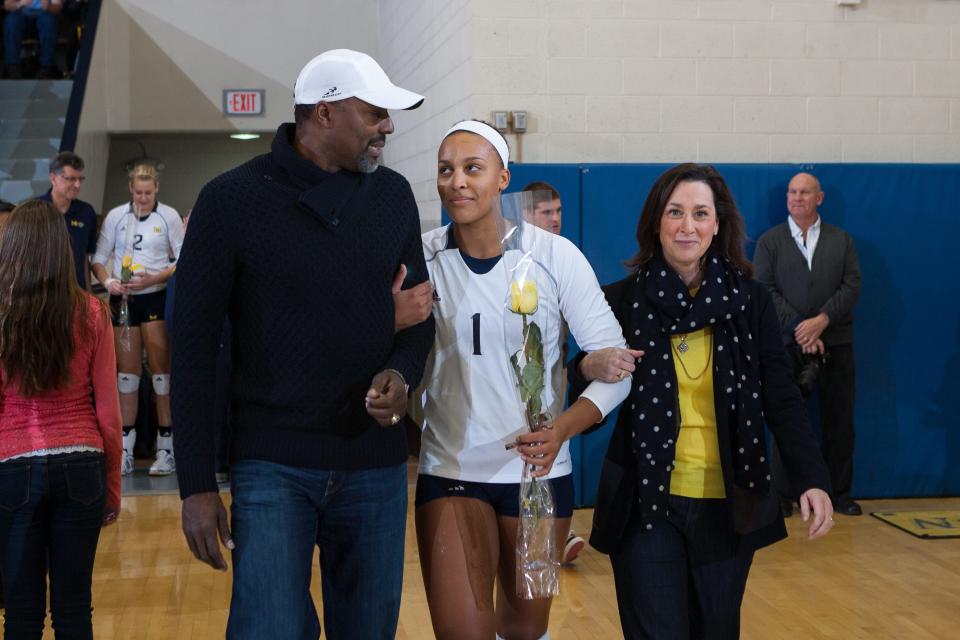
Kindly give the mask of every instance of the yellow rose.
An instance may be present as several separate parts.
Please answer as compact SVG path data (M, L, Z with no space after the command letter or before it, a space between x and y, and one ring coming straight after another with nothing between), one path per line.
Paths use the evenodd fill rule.
M145 271L144 267L140 264L138 263L134 263L128 266L131 272L144 271Z
M521 285L518 281L511 282L511 312L529 315L535 313L538 307L538 295L535 282L526 279Z
M132 263L132 256L128 255L124 255L122 259L121 266L129 269Z

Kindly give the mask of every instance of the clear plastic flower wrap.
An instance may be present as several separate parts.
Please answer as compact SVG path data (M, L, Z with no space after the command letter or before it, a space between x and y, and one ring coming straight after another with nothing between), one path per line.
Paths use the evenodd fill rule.
M131 331L128 298L128 294L123 294L121 298L117 314L117 320L120 330L118 338L118 343L119 349L123 352L127 353L132 349L131 340Z
M501 208L503 218L502 255L509 280L505 300L505 338L510 354L510 366L516 378L518 408L529 432L551 429L549 407L559 410L555 390L547 388L551 375L545 360L544 340L553 340L557 335L559 320L554 303L546 304L556 288L543 266L551 263L552 242L549 235L535 227L528 219L533 207L531 192L502 195ZM519 514L516 550L516 586L518 596L529 600L559 595L560 555L556 530L557 510L550 482L545 478L534 478L531 472L536 468L526 462L520 479Z
M132 212L128 214L123 249L121 256L121 266L118 278L124 286L131 281L136 273L143 274L144 270L143 266L133 261L133 253L135 249L136 237L135 235L139 213ZM124 293L121 298L117 314L118 325L120 329L118 340L118 348L124 352L129 352L132 347L128 294Z

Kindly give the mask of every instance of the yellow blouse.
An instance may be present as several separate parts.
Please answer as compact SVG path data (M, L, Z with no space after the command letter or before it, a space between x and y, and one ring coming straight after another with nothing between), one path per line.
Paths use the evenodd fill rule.
M713 331L711 326L686 335L685 340L688 347L685 353L678 353L681 341L679 335L672 336L673 357L678 385L681 423L679 436L676 443L675 464L670 480L670 494L695 498L725 498L725 492L719 450L713 388Z

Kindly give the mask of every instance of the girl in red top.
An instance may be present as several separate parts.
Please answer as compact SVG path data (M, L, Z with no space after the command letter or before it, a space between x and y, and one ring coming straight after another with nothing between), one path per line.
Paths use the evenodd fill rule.
M52 620L57 637L92 638L91 585L94 560L101 526L114 522L120 510L121 423L115 373L115 354L109 314L101 302L78 288L68 236L61 216L49 203L34 200L17 206L0 233L0 563L6 594L5 639L40 639L44 627L47 575L49 571Z

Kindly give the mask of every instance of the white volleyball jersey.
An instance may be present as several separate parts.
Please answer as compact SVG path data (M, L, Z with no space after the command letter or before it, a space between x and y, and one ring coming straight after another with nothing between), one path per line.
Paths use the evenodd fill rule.
M523 319L508 308L511 281L516 279L517 264L535 264L531 277L538 286L539 308L530 318L538 324L543 334L545 377L543 411L556 418L562 411L565 391L562 385L561 317L566 320L574 337L584 351L626 346L620 327L608 305L590 265L580 251L566 239L526 224L518 245L533 247L532 253L510 248L489 272L481 274L471 271L455 244L450 224L422 235L429 274L441 301L435 303L436 339L425 372L425 418L419 469L421 473L475 482L520 483L523 462L515 450L505 450L505 445L528 431L516 378L509 356L521 348ZM584 394L606 415L629 395L630 378L614 384L593 382ZM548 476L559 477L572 473L568 442L564 444Z
M179 257L184 239L184 225L178 213L173 208L158 202L154 210L144 217L138 218L129 203L116 207L109 212L102 223L93 262L107 266L112 254L112 267L108 268L111 277L120 278L123 255L130 255L134 263L142 265L147 273L156 273L170 267ZM145 288L133 295L150 293L165 288L165 283Z

